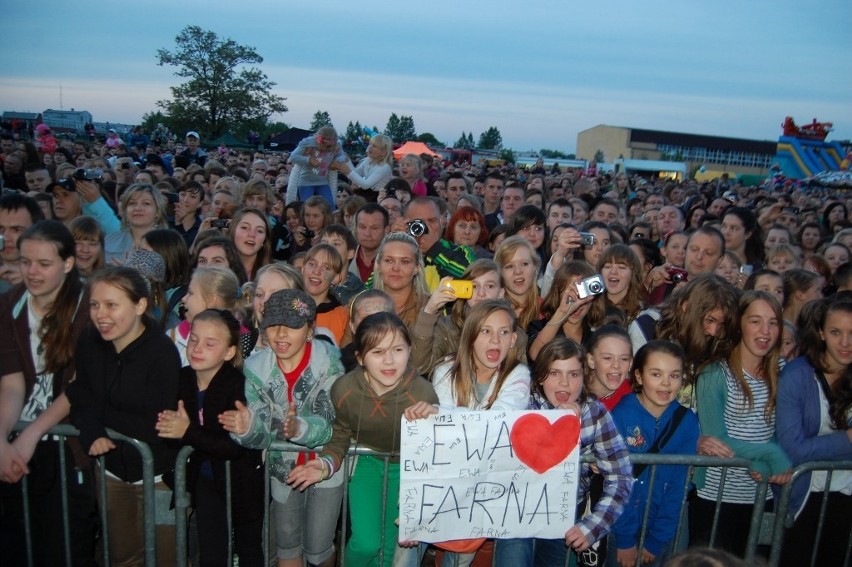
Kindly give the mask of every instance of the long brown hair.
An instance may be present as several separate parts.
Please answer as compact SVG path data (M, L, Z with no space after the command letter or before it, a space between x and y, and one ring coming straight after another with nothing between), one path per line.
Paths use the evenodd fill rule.
M643 301L645 293L642 283L641 264L635 252L627 244L613 244L602 253L597 265L597 272L601 272L605 264L621 264L627 266L631 272L626 295L620 304L616 305L609 298L605 293L607 303L620 309L626 314L629 320L635 319L643 307Z
M720 277L713 274L703 274L689 280L685 287L676 290L661 308L661 318L656 327L656 338L672 340L679 343L684 348L685 360L684 384L692 384L700 369L706 363L716 361L727 355L736 343L732 338L739 327L738 315L739 290ZM721 309L725 319L715 337L707 338L704 333L703 324L705 316L716 309Z
M265 237L263 245L256 255L252 268L252 276L262 267L269 263L271 254L272 240L268 218L264 212L254 208L244 208L237 211L234 215L230 223L229 236L233 243L236 232L236 227L245 216L249 214L253 214L262 220L265 230Z
M516 317L510 305L504 300L486 300L479 303L470 311L461 332L459 348L450 370L452 385L458 407L467 407L474 398L474 388L476 372L474 348L474 343L478 337L486 321L492 314L502 311L509 315L511 328L515 329ZM510 347L507 357L499 368L496 382L491 395L484 405L485 409L489 409L497 397L508 376L520 362L516 349Z
M43 317L38 333L41 343L44 348L45 370L52 373L62 372L63 368L72 363L74 358L75 341L73 320L77 311L83 289L78 269L75 264L65 276L54 300ZM43 220L33 225L21 234L17 242L18 250L25 241L31 240L49 243L54 245L60 258L64 261L75 256L75 241L70 231L63 223L53 220Z
M829 313L841 313L852 318L852 301L846 298L839 299L835 298L808 302L801 311L797 322L800 333L799 342L802 354L817 371L825 373L828 369L825 358L826 354L826 344L824 339L825 327ZM829 400L829 414L833 427L838 430L845 430L849 428L847 417L848 412L852 404L852 365L848 365L841 378L832 384L831 396Z
M758 301L765 301L772 309L776 317L779 331L777 339L761 362L758 379L766 381L769 392L769 398L764 409L764 416L767 421L773 416L776 401L779 370L778 362L780 357L781 341L781 332L783 317L780 304L775 296L763 291L752 290L746 292L741 296L738 307L738 323L734 338L737 344L731 352L729 359L729 365L738 386L742 391L747 400L749 409L754 407L753 394L745 378L742 368L742 331L743 319L748 308Z
M518 319L518 325L526 330L531 322L539 318L539 293L537 282L533 281L528 292L522 297L514 297L507 287L504 279L503 283L506 297L513 309L521 309L521 313ZM501 274L504 266L509 263L518 251L523 248L528 251L534 266L533 279L538 276L541 260L537 252L527 240L520 236L508 236L499 246L494 256L494 261L500 266Z
M541 312L548 320L557 311L562 301L562 296L568 285L572 285L572 280L578 277L584 279L595 275L595 270L586 261L575 260L565 263L556 270L550 289L541 306ZM589 310L583 320L584 336L593 328L599 327L603 322L605 315L605 304L602 298L595 297L589 305Z

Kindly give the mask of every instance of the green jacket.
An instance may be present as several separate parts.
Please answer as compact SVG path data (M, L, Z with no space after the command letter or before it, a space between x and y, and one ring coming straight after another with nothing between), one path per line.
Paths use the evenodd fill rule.
M294 386L293 395L297 414L302 424L300 437L288 440L311 449L324 444L331 438L335 412L330 395L331 386L344 372L338 349L324 340L313 340L311 346L310 362ZM283 436L283 423L289 408L286 382L271 348L267 348L252 356L246 361L243 370L246 377L245 391L248 408L251 413L251 423L246 434L234 437L238 443L249 448L265 450L275 441L287 441ZM270 472L272 479L284 484L290 472L295 466L298 456L297 452L270 451L267 457L270 461ZM273 497L277 494L273 488Z

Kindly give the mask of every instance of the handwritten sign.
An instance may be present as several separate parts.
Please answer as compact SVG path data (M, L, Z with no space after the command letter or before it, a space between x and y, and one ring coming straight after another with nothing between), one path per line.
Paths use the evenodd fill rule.
M399 540L434 542L473 538L561 538L574 523L579 467L579 418L570 411L457 411L411 422L402 418L400 513Z

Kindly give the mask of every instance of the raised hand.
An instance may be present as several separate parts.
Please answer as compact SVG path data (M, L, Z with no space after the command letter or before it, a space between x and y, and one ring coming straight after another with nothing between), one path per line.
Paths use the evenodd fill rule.
M243 435L248 432L251 421L251 412L243 403L238 400L235 403L236 410L229 410L219 415L218 420L224 429L237 435Z
M160 437L174 439L181 439L184 435L189 427L190 421L182 400L179 400L177 411L166 410L158 414L158 420L155 427Z
M437 314L443 306L452 301L456 300L456 296L454 290L447 283L453 279L452 277L443 277L440 281L436 289L430 297L427 303L424 307L424 311L428 314L433 315Z
M285 417L283 425L283 430L284 438L288 440L294 437L299 437L300 433L300 423L297 417L295 402L292 402Z

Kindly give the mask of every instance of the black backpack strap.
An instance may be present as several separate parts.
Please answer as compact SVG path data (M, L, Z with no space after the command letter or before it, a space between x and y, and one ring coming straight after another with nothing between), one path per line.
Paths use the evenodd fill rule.
M649 454L658 453L668 442L685 416L689 409L681 405L676 409L668 427L659 435L652 446L645 454ZM633 474L634 478L638 478L648 466L647 464L635 464L633 467Z

